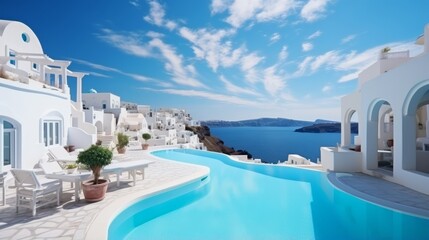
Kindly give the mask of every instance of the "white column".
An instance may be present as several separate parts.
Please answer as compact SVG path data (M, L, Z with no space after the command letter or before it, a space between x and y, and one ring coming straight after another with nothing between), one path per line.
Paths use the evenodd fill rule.
M54 83L55 87L59 88L59 75L58 74L54 74L55 78L55 85Z
M65 91L67 84L67 68L66 66L62 66L61 68L62 72L62 84L63 82L62 87L63 91Z
M40 81L44 83L46 83L45 74L45 67L44 69L45 65L44 64L40 64L40 73L39 71L40 77Z
M426 105L426 120L425 124L426 132L426 137L429 137L429 105Z
M78 110L82 110L82 77L84 76L80 75L77 78L76 96L76 101L78 105Z

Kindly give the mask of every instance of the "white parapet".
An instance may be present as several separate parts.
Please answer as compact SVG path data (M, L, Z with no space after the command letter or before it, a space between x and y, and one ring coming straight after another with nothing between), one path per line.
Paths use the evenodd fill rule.
M361 152L358 152L342 148L332 147L321 147L321 162L322 166L325 171L348 172L362 172L362 156Z

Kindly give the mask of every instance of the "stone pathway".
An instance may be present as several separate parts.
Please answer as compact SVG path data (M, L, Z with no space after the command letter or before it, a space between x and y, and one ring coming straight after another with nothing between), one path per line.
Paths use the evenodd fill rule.
M361 173L338 173L332 172L328 174L329 180L337 187L342 190L365 200L397 210L429 218L429 195L424 194L405 187L401 185Z
M63 183L64 189L61 200L61 206L51 205L39 208L38 207L36 216L33 218L29 209L20 208L18 215L15 210L15 188L8 187L6 191L6 206L0 206L0 239L6 239L10 240L17 239L56 239L60 240L71 239L84 239L89 224L99 212L113 201L120 197L130 193L149 189L168 182L175 182L180 183L181 179L202 170L200 167L178 163L171 161L157 160L145 170L145 178L142 182L141 175L137 177L136 186L133 186L132 179L128 179L128 174L124 173L121 178L120 186L116 188L116 181L113 181L109 184L108 191L104 200L94 203L86 203L83 199L76 203L73 198L74 190L70 189L70 183L67 182ZM83 198L83 193L80 197Z

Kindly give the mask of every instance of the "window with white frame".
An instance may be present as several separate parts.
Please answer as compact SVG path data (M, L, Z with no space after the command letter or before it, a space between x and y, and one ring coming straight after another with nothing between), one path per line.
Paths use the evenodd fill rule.
M45 146L55 145L60 144L62 135L61 137L62 122L59 120L44 120L43 123L43 139Z
M39 65L36 63L32 63L32 70L38 72L39 72Z

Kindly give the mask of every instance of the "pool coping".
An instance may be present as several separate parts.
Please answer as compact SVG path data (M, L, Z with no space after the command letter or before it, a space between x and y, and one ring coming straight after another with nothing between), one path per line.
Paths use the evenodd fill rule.
M85 238L83 238L87 240L98 239L108 239L108 230L110 225L114 218L130 205L138 200L150 197L193 182L198 181L202 178L207 177L210 173L210 169L207 167L199 165L180 162L172 160L168 160L163 158L159 158L153 155L150 156L160 159L164 161L173 161L173 162L192 166L199 170L192 174L188 176L177 179L175 181L162 184L155 187L133 193L119 198L115 200L96 215L88 225L86 228ZM151 153L152 151L148 152Z
M330 183L336 188L362 200L376 205L382 207L405 214L421 218L429 219L429 210L414 207L383 199L379 197L368 194L358 190L342 182L338 178L345 174L350 175L354 175L349 173L333 172L328 172L327 177ZM386 180L378 179L381 181L385 181Z

